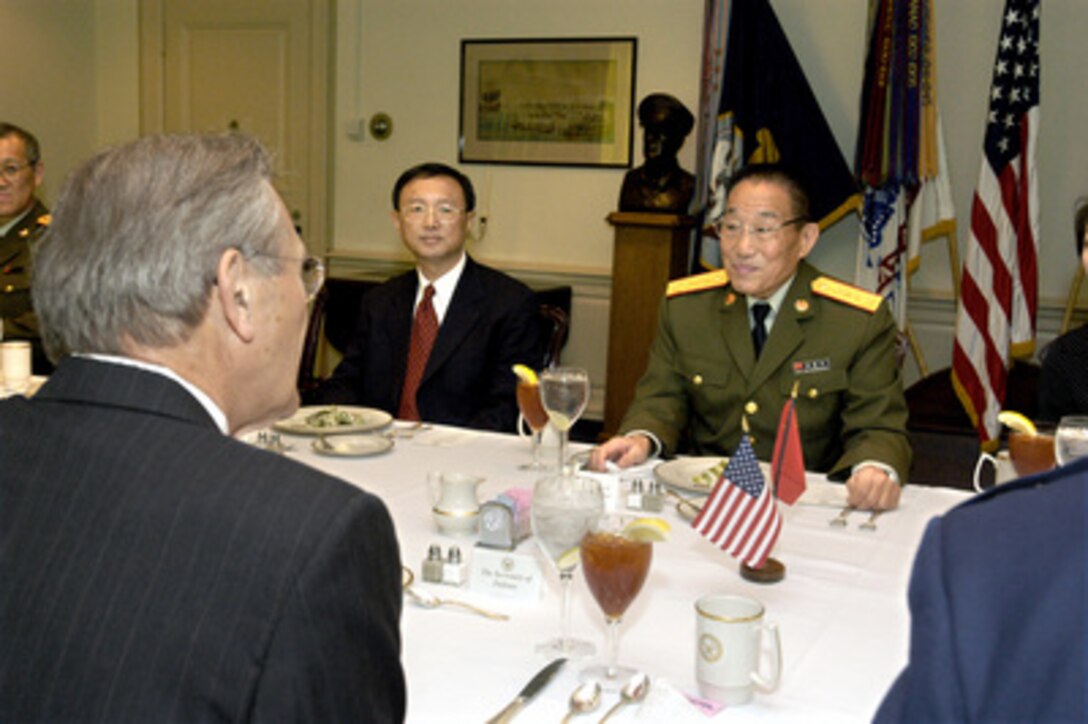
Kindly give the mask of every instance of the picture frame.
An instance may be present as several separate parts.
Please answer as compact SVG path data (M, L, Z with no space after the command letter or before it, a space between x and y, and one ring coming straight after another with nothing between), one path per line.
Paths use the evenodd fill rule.
M463 39L461 46L459 161L465 163L580 166L624 168L631 167L637 42L635 37L543 39Z

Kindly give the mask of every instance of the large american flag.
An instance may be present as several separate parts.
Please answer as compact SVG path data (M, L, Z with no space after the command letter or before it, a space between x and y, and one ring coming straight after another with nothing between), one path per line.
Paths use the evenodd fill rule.
M781 529L781 517L774 498L765 482L747 434L745 434L702 509L691 524L696 531L728 553L753 568L761 567L772 549Z
M1007 0L1000 34L990 94L983 160L971 210L971 240L966 250L953 356L953 384L985 447L991 447L1000 434L997 417L1005 398L1007 374L1011 358L1030 355L1034 349L1038 275L1038 199L1035 160L1039 115L1039 36L1040 0Z

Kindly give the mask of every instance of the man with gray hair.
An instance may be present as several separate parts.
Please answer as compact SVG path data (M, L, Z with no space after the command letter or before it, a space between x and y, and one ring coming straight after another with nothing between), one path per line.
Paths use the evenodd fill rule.
M231 439L230 435L291 413L299 404L294 382L307 319L307 298L320 287L324 272L304 247L270 181L270 158L253 138L234 136L152 136L103 152L72 172L60 196L51 227L37 251L33 293L47 350L59 367L37 394L0 403L0 721L196 721L200 720L403 721L405 688L400 660L401 573L397 540L387 508L376 497L286 458Z
M33 346L35 372L43 373L51 370L41 348L37 321L31 305L31 248L50 222L48 210L36 195L44 177L39 141L33 134L13 124L0 121L0 338L29 340Z

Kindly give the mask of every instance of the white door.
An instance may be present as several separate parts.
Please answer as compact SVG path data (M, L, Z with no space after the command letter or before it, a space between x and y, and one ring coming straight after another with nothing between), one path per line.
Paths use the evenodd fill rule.
M324 232L327 227L325 122L327 107L328 0L159 0L143 22L156 24L160 31L144 26L143 37L160 41L161 130L168 132L241 131L255 135L270 149L275 160L275 183L312 250L321 253L326 247Z

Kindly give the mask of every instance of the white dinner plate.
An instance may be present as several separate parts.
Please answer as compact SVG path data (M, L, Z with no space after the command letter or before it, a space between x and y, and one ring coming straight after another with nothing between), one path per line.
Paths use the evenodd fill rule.
M394 441L388 436L372 434L350 434L346 435L327 436L321 439L312 441L311 446L314 452L323 455L337 457L364 457L376 455L386 452L394 446Z
M682 491L707 494L712 489L718 478L720 473L728 462L728 457L720 456L711 457L696 457L680 458L660 463L654 469L654 474L660 482Z
M342 405L304 406L289 418L274 423L273 428L283 432L306 435L335 435L373 431L389 425L393 419L391 415L384 411L372 408ZM353 418L353 423L325 426L316 426L307 421L311 416L333 409L350 414Z

